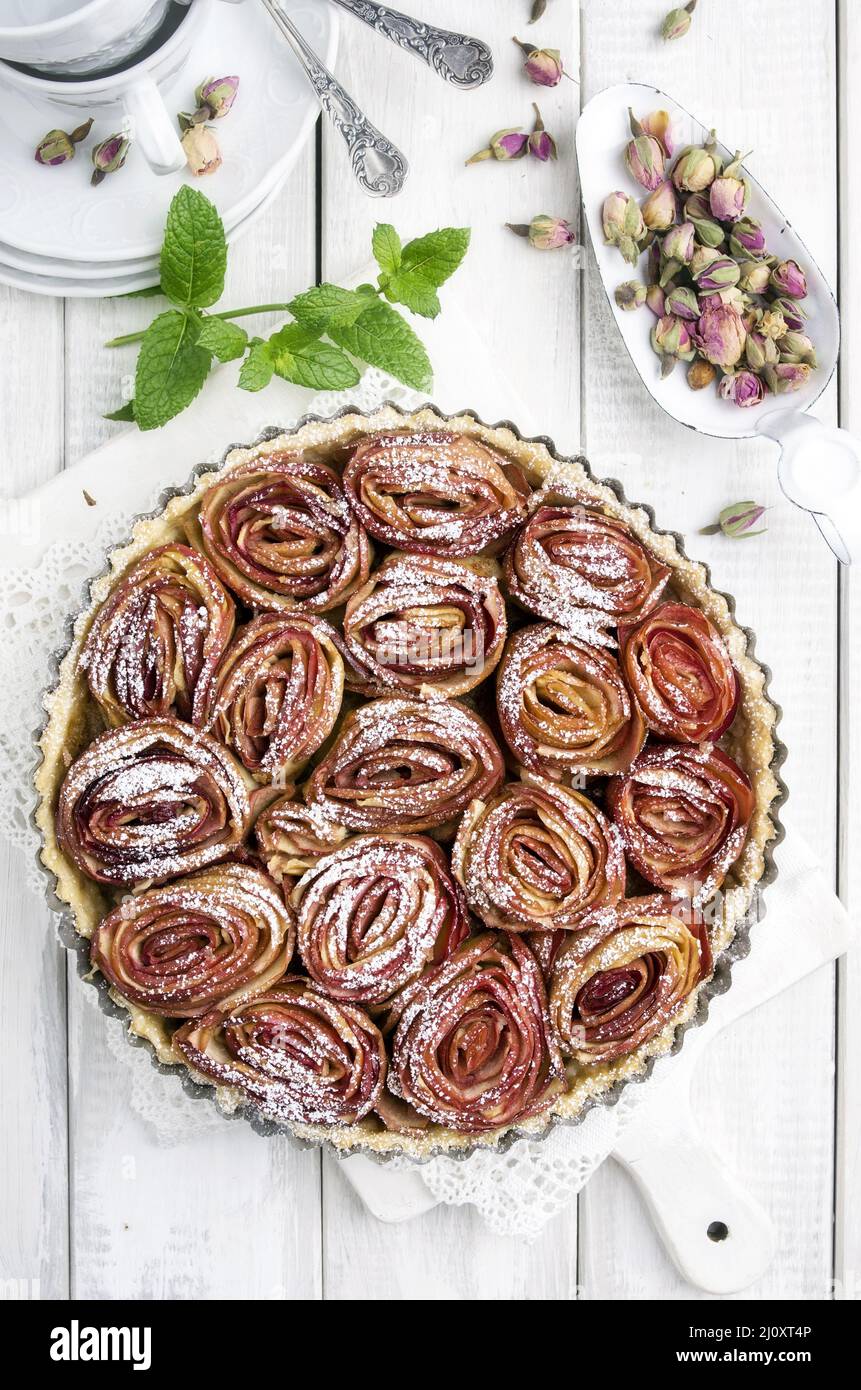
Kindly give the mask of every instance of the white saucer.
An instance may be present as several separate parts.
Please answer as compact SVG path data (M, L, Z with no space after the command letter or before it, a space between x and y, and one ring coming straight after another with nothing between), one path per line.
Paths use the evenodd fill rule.
M65 165L48 169L34 161L34 151L44 132L63 123L57 107L3 86L0 96L0 280L43 293L118 293L122 290L64 289L61 284L87 284L86 265L99 264L127 280L147 273L139 268L158 254L168 203L182 181L201 188L218 208L230 234L284 179L313 127L320 107L300 66L261 5L215 5L199 33L184 71L162 90L170 112L190 109L195 85L207 76L234 73L240 77L240 92L229 116L216 124L225 162L215 174L199 180L183 173L158 177L151 172L139 150L133 147L123 168L97 188L90 187L90 163L84 151ZM280 0L286 10L328 67L333 66L337 44L337 20L332 6L313 0ZM14 248L16 265L4 261L3 246ZM80 113L70 111L68 129L80 122ZM93 130L97 138L112 133L99 124ZM53 291L41 282L54 280Z

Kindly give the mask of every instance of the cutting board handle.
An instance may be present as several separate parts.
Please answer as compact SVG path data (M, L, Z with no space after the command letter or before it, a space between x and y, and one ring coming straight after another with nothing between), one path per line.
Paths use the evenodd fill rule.
M635 1179L664 1243L683 1276L691 1283L713 1294L729 1294L745 1288L762 1276L774 1256L776 1238L771 1218L740 1184L706 1142L692 1114L688 1096L673 1095L673 1111L656 1116L654 1122L645 1116L633 1127L630 1139L624 1133L613 1155Z

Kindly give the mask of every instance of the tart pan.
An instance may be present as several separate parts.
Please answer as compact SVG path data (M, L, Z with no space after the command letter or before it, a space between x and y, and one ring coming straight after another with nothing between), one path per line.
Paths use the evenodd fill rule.
M768 769L774 789L766 811L772 831L762 845L763 868L752 887L747 909L735 922L730 941L718 946L713 976L696 990L689 1016L668 1029L670 1041L644 1058L637 1058L628 1076L619 1076L596 1093L585 1097L574 1115L562 1115L551 1112L514 1125L497 1135L469 1136L449 1131L421 1136L419 1140L384 1132L384 1146L378 1133L363 1130L360 1124L337 1129L282 1125L261 1116L251 1106L219 1104L226 1118L242 1118L263 1136L284 1133L301 1148L326 1147L340 1156L361 1153L380 1164L403 1155L422 1163L439 1156L465 1158L483 1148L505 1153L519 1138L540 1139L559 1126L577 1125L597 1105L614 1106L627 1085L648 1079L658 1055L680 1051L687 1030L707 1021L710 1000L730 988L733 963L749 954L751 926L764 915L762 890L777 877L774 850L785 834L778 815L789 793L780 773L788 751L775 732L781 712L768 693L770 670L756 661L762 677L762 696L773 716L769 730L772 752ZM199 464L183 487L169 487L160 496L155 510L132 517L128 538L106 552L104 569L85 583L81 607L67 618L65 645L49 657L49 682L42 697L46 708L34 736L36 778L44 760L42 742L51 718L50 699L60 685L62 665L74 642L76 625L93 604L92 586L111 573L111 556L124 548L138 523L159 518L171 499L192 494L202 476L222 469L236 450L254 449L274 439L295 435L309 426L330 424L350 416L369 421L386 411L381 427L391 429L411 422L416 413L387 401L372 412L346 406L330 416L306 415L288 430L268 426L250 443L230 445L217 463ZM478 428L507 431L519 445L534 446L546 452L563 477L566 466L581 469L591 484L608 490L618 504L642 514L652 537L665 538L679 564L692 565L680 534L657 527L650 506L629 501L618 481L596 478L584 458L561 455L547 436L525 436L507 419L489 426L471 409L447 415L432 405L423 405L424 425L441 426L466 419ZM57 894L58 879L42 860L43 832L37 818L41 797L30 818L41 845L36 858L45 883L48 906L58 916L58 932L63 945L74 955L79 976L96 991L101 1010L110 1017L129 1019L129 1010L115 1000L105 978L91 968L88 939L76 930L74 912ZM198 1083L184 1065L165 1063L151 1039L128 1028L129 1042L148 1049L153 1067L180 1082L188 1095L211 1103L217 1094L211 1085ZM751 630L736 623L734 598L712 588L708 568L696 561L700 580L715 597L725 602L730 621L744 637L743 656L755 662L755 638Z

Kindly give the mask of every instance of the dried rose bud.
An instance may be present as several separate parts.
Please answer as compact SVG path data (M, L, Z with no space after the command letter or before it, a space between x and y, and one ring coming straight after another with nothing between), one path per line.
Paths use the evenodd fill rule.
M189 169L196 177L214 173L222 163L221 153L215 133L212 128L205 125L194 125L186 130L181 137L181 143L185 152Z
M576 241L575 232L566 220L546 215L539 215L529 224L506 224L507 227L517 235L528 239L531 245L539 250L557 249Z
M742 261L740 265L740 272L739 285L745 291L752 294L761 295L765 293L770 281L770 268L767 263L760 261Z
M209 118L218 119L227 115L231 108L237 95L240 77L234 75L218 78L208 78L198 86L195 92L195 99L199 108L205 108Z
M808 292L806 277L798 263L793 260L786 260L779 263L772 272L771 279L772 284L779 294L794 299L804 299Z
M732 227L729 244L731 253L739 258L762 257L766 251L766 241L764 232L759 222L749 217L744 217Z
M648 191L655 191L664 180L664 155L662 147L658 141L650 135L642 134L629 141L625 151L625 160L628 170L632 177Z
M616 289L614 295L616 304L621 310L628 311L638 309L645 304L647 291L645 285L638 281L631 280L620 284Z
M671 159L674 149L671 128L671 118L667 110L657 110L642 118L639 123L643 132L657 140L661 146L666 157Z
M55 166L66 162L74 157L76 145L85 139L93 125L93 118L89 118L85 123L68 133L57 129L49 131L40 142L35 152L35 161L47 166Z
M535 123L534 128L528 139L528 148L531 155L542 162L546 162L551 159L556 159L558 153L555 140L546 130L537 104L533 103L533 107L535 114Z
M539 49L514 37L514 42L520 47L525 56L524 71L533 83L547 87L556 87L564 76L564 68L559 49Z
M749 186L746 181L725 172L714 180L709 189L709 198L712 214L718 221L735 223L744 216L749 198Z
M817 366L816 350L812 340L804 333L794 330L789 330L779 341L779 353L780 361L784 363L806 363L813 367Z
M696 7L697 0L690 0L684 8L675 8L666 15L661 28L661 35L665 41L672 41L684 36L690 29L693 13Z
M747 333L743 321L734 308L718 303L709 302L704 309L693 336L695 344L704 358L715 365L729 368L735 366L744 350Z
M672 227L676 217L676 197L674 188L670 180L664 180L648 196L641 205L642 216L646 227L653 231L663 231Z
M722 246L725 239L724 229L712 218L708 195L698 193L690 195L685 204L685 217L693 224L697 238L701 245L714 249Z
M505 161L520 159L526 155L529 144L529 137L518 128L500 130L493 135L488 147L477 152L466 161L467 166L490 159Z
M698 357L690 364L687 374L687 381L690 388L694 390L701 390L712 384L717 374L715 366Z
M806 385L812 369L808 363L780 363L776 365L764 367L763 374L769 387L776 395L794 393Z
M99 185L107 174L115 172L123 167L130 147L130 140L126 135L119 133L109 137L95 146L91 152L91 157L94 169L91 179L92 185Z
M666 355L691 361L694 355L694 349L689 329L684 321L669 314L665 314L652 329L651 340L654 351L659 355Z
M665 312L687 320L696 320L700 318L701 308L697 296L694 291L685 286L675 286L666 294Z
M768 365L776 364L779 359L779 352L774 342L754 329L748 333L745 346L746 361L751 369L758 371Z
M722 398L731 402L741 408L749 408L760 404L764 398L765 390L763 383L752 370L743 369L734 373L725 375L720 383L719 392Z
M740 274L740 267L733 259L727 256L720 256L693 276L700 291L717 291L726 289L737 285Z
M632 264L636 264L640 254L640 244L646 234L646 228L641 211L635 199L619 191L609 194L602 207L602 220L605 242L618 247L625 260Z
M757 330L765 337L778 342L786 334L788 326L783 314L780 310L773 307L763 312L758 319Z
M695 249L695 236L693 224L689 222L684 222L678 226L671 228L664 237L662 243L662 253L666 260L673 260L682 265L690 265Z
M678 190L689 192L702 192L710 186L721 169L721 161L716 149L713 131L706 146L691 146L682 151L674 167L672 174L673 183Z
M756 529L766 511L765 507L753 501L744 501L729 505L720 512L718 520L719 529L729 538L745 538L765 533L766 527Z
M647 289L646 298L646 305L657 318L663 317L666 311L665 300L665 294L658 284L653 284Z
M795 331L802 331L807 318L807 313L798 301L787 298L776 298L772 303L771 308L773 312L779 312L783 317L788 329Z
M689 268L691 276L695 279L708 267L721 258L719 251L713 248L697 246L694 251Z

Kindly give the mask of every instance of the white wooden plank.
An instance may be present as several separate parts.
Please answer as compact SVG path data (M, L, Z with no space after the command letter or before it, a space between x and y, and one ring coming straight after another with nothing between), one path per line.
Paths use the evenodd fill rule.
M4 1196L0 1213L0 1279L15 1281L17 1296L64 1297L68 1290L68 1221L66 1091L65 959L55 935L54 921L43 903L28 892L20 854L5 842L0 843L0 1009L4 1022L2 1077L4 1122L0 1130L0 1182ZM63 304L0 286L0 343L4 364L0 406L0 494L14 497L47 480L60 465L62 449L63 393Z
M861 265L854 231L861 216L861 178L856 153L861 133L861 94L857 79L861 66L861 11L851 0L843 0L838 7L840 71L839 148L842 235L840 273L843 342L840 386L841 424L861 436L861 410L853 368L861 352ZM837 1182L835 1261L835 1297L854 1298L861 1296L861 1212L857 1198L861 1172L861 1082L858 1065L861 1036L861 962L858 951L839 964ZM861 828L861 720L858 701L861 688L861 576L857 566L842 576L840 726L841 781L840 786L840 891L856 921L861 907L861 867L856 849Z
M72 1289L79 1298L314 1298L320 1292L320 1159L317 1153L300 1151L280 1140L264 1141L243 1124L225 1122L221 1132L210 1132L169 1148L159 1147L151 1131L130 1108L126 1070L105 1047L105 1020L84 996L83 984L73 974L69 986L72 1173ZM288 298L314 280L314 147L309 147L271 208L230 254L226 296L237 305ZM67 305L67 356L74 384L69 387L67 440L69 459L81 457L114 428L99 416L123 396L121 374L130 371L134 353L103 349L104 339L153 313L153 303L77 303ZM175 1082L164 1079L164 1102L169 1106ZM183 480L165 476L165 485Z
M577 75L579 31L576 8L559 4L540 27L526 29L527 5L489 6L481 0L439 0L433 11L436 22L476 33L492 44L497 62L493 82L476 93L458 94L408 56L384 50L377 38L345 18L339 76L376 123L404 150L411 164L410 182L392 203L373 203L351 186L339 139L324 130L323 272L330 280L348 276L368 255L375 222L391 220L406 238L442 225L469 225L473 232L468 259L441 296L462 306L492 352L501 359L518 391L561 448L576 450L579 443L579 275L571 252L538 253L505 229L505 221L526 222L542 211L574 219L577 206L573 137L578 102L577 87L567 81L549 92L533 87L523 75L511 34L535 35L561 48L568 67ZM363 1208L334 1163L324 1163L325 1294L327 1298L570 1298L576 1294L576 1210L559 1217L533 1247L491 1236L472 1207L441 1209L403 1227L381 1225ZM531 126L531 103L537 96L547 127L560 142L559 164L542 166L531 160L464 167L464 161L502 127ZM463 363L463 406L470 406L468 361Z
M792 793L784 817L788 829L803 834L833 868L835 836L836 567L808 520L779 496L772 447L695 438L661 414L643 390L621 348L596 276L589 275L584 348L584 445L596 471L617 471L632 499L652 501L660 523L687 534L689 552L712 563L715 585L736 594L739 618L758 633L757 651L774 670L773 693L785 710L781 731L791 751L785 771ZM629 1L610 6L591 0L584 7L583 100L612 82L642 78L662 86L703 119L715 121L725 142L755 151L748 161L806 239L830 278L836 270L835 46L833 5L793 0L752 7L735 0L699 8L688 37L670 46L656 37L654 10ZM769 1274L750 1292L757 1297L822 1297L831 1274L832 1070L833 1010L832 972L824 971L720 1038L701 1070L695 1101L706 1131L772 1214L779 1230L779 1254ZM581 1279L587 1297L691 1297L691 1292L670 1266L622 1173L608 1165L594 1177L582 1199ZM697 535L724 504L751 496L769 504L769 536L743 544ZM804 70L806 98L801 111L784 74ZM618 450L632 452L620 468L611 466ZM833 396L820 405L826 416L833 415ZM772 920L760 930L780 930Z

